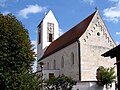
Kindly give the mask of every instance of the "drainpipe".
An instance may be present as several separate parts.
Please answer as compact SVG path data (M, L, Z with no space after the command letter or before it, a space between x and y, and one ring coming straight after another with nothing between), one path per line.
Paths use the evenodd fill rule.
M80 42L81 41L77 40L78 46L78 61L79 65L78 63L79 67L79 81L81 81L81 62L80 49Z

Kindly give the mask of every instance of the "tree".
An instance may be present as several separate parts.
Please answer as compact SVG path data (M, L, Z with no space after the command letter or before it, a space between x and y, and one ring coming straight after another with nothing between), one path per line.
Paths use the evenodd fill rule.
M63 90L71 90L74 84L75 86L77 82L71 78L64 75L61 76L55 77L53 77L53 78L46 81L45 82L45 88L47 88L49 90L59 90L61 88Z
M25 82L23 81L28 80L24 78L29 78L28 83L31 82L32 82L30 78L31 76L32 80L35 80L31 74L31 66L32 66L35 59L34 56L33 46L30 41L28 32L24 27L21 22L16 19L12 14L4 15L0 14L0 90L21 90L20 86L21 87ZM21 89L24 90L28 90L26 89Z
M98 81L98 84L102 86L106 85L106 87L111 85L113 81L114 82L116 77L115 73L114 68L115 67L105 68L102 66L100 66L97 70L97 76L96 77Z
M40 81L37 80L39 80L36 75L37 74L31 73L33 74L24 73L23 75L22 73L21 79L21 83L22 83L19 88L19 90L40 90L41 89L40 85Z

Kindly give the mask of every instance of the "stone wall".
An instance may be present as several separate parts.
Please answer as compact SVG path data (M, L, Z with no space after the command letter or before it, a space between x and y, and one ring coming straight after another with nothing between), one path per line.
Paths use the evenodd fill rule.
M60 75L64 74L65 75L70 77L76 80L78 80L79 75L78 68L79 70L78 66L79 68L78 64L79 66L78 61L78 43L76 42L68 46L53 54L49 56L42 60L45 64L43 69L52 70L57 69L55 70L60 70ZM72 52L74 55L74 64L72 64L71 57ZM62 64L62 57L64 60L64 67L62 67L63 62ZM56 68L54 68L54 61L56 61ZM48 66L48 62L49 64L49 69Z
M96 71L99 66L109 67L113 67L115 62L117 61L114 59L102 57L101 55L115 46L115 44L110 35L101 18L97 12L90 24L86 31L82 36L80 39L80 48L81 54L80 52L81 60L81 80L84 81L92 81L96 80Z

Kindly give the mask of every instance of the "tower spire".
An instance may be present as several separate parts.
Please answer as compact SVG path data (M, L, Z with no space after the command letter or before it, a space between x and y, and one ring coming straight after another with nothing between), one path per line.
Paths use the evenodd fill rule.
M98 9L97 5L95 8L96 12Z

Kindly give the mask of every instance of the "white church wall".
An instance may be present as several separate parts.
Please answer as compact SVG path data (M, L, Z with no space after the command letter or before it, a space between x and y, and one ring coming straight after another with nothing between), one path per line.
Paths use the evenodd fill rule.
M45 64L44 67L45 71L47 68L48 70L47 63L49 63L49 70L53 70L54 69L53 66L53 60L56 60L56 69L60 70L60 75L64 74L65 75L72 77L74 79L78 80L79 73L78 70L79 72L78 67L78 48L77 50L78 46L78 43L76 42L68 46L53 54L42 60ZM71 53L74 53L74 64L70 63L72 62L70 56L71 58ZM62 69L61 65L62 67L61 63L61 60L63 56L64 58L64 66Z
M97 13L96 15L92 21L90 25L80 39L81 55L81 80L84 81L92 81L96 80L96 71L99 66L111 67L114 66L115 60L116 59L105 58L100 55L114 47L115 45L115 44L112 40L103 23L102 20L98 20L100 19L100 16L97 16ZM98 25L98 21L99 23L101 25ZM102 30L101 28L102 26Z
M43 24L41 22L41 25L38 29L37 31L37 60L39 60L42 54L42 44L40 43L38 43L39 41L39 29L41 32L42 33L42 32ZM42 35L41 33L41 38L42 36ZM38 65L38 67L39 67L39 66ZM37 69L38 69L38 68L37 67Z
M78 83L74 86L73 86L72 90L111 90L115 90L115 82L112 83L112 87L110 88L108 88L106 89L106 86L99 86L95 81L91 82L87 81L89 82L76 82Z

